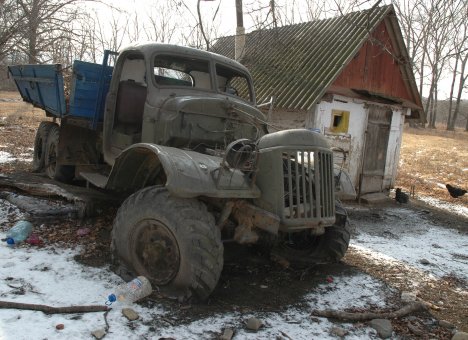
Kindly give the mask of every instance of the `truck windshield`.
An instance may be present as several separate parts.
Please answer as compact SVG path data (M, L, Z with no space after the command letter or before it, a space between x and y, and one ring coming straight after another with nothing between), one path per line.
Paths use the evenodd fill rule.
M185 57L181 57L170 55L157 55L154 60L154 75L156 83L161 86L179 86L192 87L204 89L212 89L209 70L209 61Z
M231 95L233 95L241 98L248 102L252 102L252 93L250 83L248 77L244 74L239 71L233 69L222 65L216 64L216 75L218 87L218 91Z

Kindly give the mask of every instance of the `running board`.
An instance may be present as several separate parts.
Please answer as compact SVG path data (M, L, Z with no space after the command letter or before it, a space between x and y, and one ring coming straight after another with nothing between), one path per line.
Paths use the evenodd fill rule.
M108 180L108 177L99 173L95 172L80 172L79 175L85 179L88 182L99 188L105 188L106 185Z

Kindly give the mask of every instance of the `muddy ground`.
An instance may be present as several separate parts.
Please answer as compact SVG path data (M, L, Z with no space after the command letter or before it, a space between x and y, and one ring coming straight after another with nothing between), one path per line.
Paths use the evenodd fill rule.
M426 274L418 270L411 261L398 261L396 265L383 261L368 254L360 248L362 235L367 235L387 244L405 243L401 236L419 236L427 233L427 225L458 233L468 241L468 219L413 200L408 204L403 206L390 199L375 206L347 204L353 237L350 248L342 262L336 264L315 266L299 270L288 267L282 262L274 261L255 247L245 247L230 243L225 244L225 265L218 285L207 303L171 301L163 298L156 293L142 303L145 308L163 304L165 309L171 311L163 317L145 324L154 330L169 325L178 326L218 315L234 313L261 315L268 313L281 313L292 307L305 311L311 308L303 297L330 281L346 281L366 273L382 282L381 292L383 306L368 307L364 310L379 312L397 309L404 305L399 298L402 291L416 292L417 296L435 307L405 318L392 320L395 334L410 338L415 337L425 338L432 337L450 339L454 330L438 326L438 320L446 320L461 330L467 331L468 319L468 286L466 274L453 272L441 277L432 277L430 269ZM36 222L41 225L37 232L46 247L72 248L80 247L81 251L74 259L87 266L105 268L110 265L110 233L116 208L108 208L97 217L84 219L72 219ZM0 228L5 231L19 216L11 208ZM417 335L407 327L410 321L418 326L422 333ZM77 236L77 230L89 229L89 233L83 236ZM464 262L468 270L468 254L458 260ZM364 311L350 307L349 311ZM54 204L60 204L60 200L56 199ZM367 279L363 275L364 285Z
M450 272L445 275L435 275L431 269L422 270L409 259L383 260L362 248L368 241L377 239L382 243L400 245L405 242L407 236L427 234L427 225L435 228L450 230L464 238L468 236L468 215L451 213L413 198L408 205L402 206L390 199L386 202L373 206L360 206L352 203L347 206L354 238L345 258L338 264L316 266L300 270L296 270L274 261L254 247L242 247L226 243L225 264L219 284L207 303L196 303L161 300L156 293L142 304L149 306L162 303L171 312L163 319L158 319L148 326L156 328L170 325L187 323L217 314L233 312L252 313L280 312L292 306L299 309L309 308L304 301L304 296L327 282L345 280L367 273L382 282L382 297L385 307L368 305L367 310L382 311L401 308L400 291L410 291L432 306L428 310L406 318L392 320L396 335L411 338L451 338L454 329L439 326L438 320L446 320L459 330L468 331L468 288L466 276L468 272L468 259L463 252L459 258L447 258L446 261L459 261L466 272ZM98 218L55 220L40 222L37 232L44 243L38 247L80 248L80 253L74 259L88 266L103 267L110 265L110 233L116 208L109 208L102 212ZM12 154L14 158L0 163L0 173L10 173L18 171L29 171L35 127L42 118L41 113L18 101L14 99L0 103L0 152ZM7 209L0 227L3 231L7 230L18 217L15 210ZM408 325L408 321L419 326L420 333L413 331ZM83 236L77 236L77 230L89 229L89 233ZM420 244L430 252L432 245ZM12 112L2 111L2 104ZM438 247L450 247L450 244L443 244ZM401 180L409 185L414 182ZM464 200L462 206L467 206ZM352 327L362 327L357 324Z

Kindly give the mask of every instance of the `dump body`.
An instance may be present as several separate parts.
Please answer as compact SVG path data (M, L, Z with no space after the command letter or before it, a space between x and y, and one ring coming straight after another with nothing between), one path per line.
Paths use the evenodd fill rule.
M63 118L77 117L86 120L89 128L95 129L98 123L102 123L106 96L109 89L109 85L112 77L113 67L107 65L110 56L116 54L115 52L105 51L103 64L98 64L76 60L73 63L71 75L58 64L50 65L17 65L8 67L10 73L15 82L23 100L43 109L48 117ZM68 83L64 82L64 75L71 77Z

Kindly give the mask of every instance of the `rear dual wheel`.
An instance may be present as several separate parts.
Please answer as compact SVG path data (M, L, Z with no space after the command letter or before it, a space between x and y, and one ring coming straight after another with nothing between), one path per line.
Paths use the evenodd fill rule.
M60 132L60 128L57 124L51 123L54 124L50 128L48 133L46 147L44 165L46 174L49 178L58 180L66 183L71 181L74 177L75 171L75 167L70 165L61 165L57 163L58 155L58 148Z
M56 125L52 122L42 121L38 128L35 136L32 167L33 172L40 172L44 170L45 164L47 144L47 141L51 128Z

